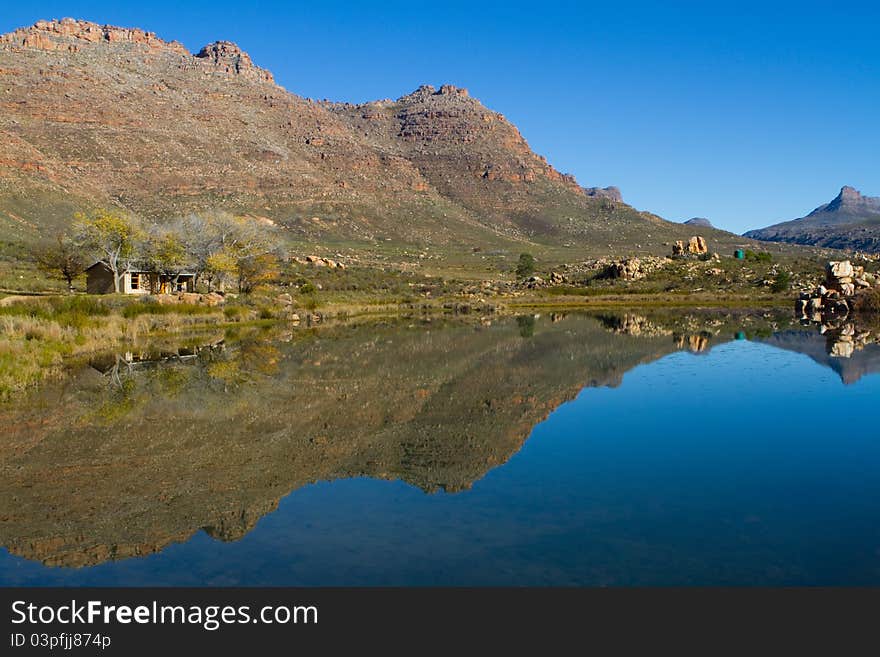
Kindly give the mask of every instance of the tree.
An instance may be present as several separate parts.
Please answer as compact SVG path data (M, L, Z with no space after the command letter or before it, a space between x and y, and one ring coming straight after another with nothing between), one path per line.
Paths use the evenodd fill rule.
M217 224L213 218L222 216L218 214L201 215L192 214L174 220L168 225L168 230L177 236L188 257L188 265L194 276L196 285L204 275L208 278L209 291L218 271L211 268L210 260L215 257L222 251L223 245L222 236Z
M790 272L782 270L784 271L780 271L771 285L771 290L776 293L784 292L790 290L791 280L791 276Z
M73 280L83 272L87 264L81 248L76 245L68 235L58 235L55 241L42 244L36 247L34 253L38 268L50 276L66 281L69 293L73 293Z
M522 279L527 278L533 274L535 270L535 259L531 254L525 253L521 253L516 268L516 277Z
M74 234L74 242L83 248L93 251L98 259L112 272L114 280L114 291L119 293L123 277L130 272L138 255L138 246L142 236L142 232L137 222L129 216L106 210L100 210L88 215L80 212L75 215Z
M249 293L258 287L268 283L278 276L278 258L270 252L242 259L237 262L239 292Z
M177 282L178 277L187 269L191 261L190 257L180 235L174 229L157 227L151 231L145 241L143 252L143 263L146 268L159 275L163 275L169 278L173 284ZM151 291L155 293L158 281L154 276L151 280Z
M210 254L207 258L202 272L208 283L208 290L212 290L215 283L222 289L223 285L235 275L237 271L237 263L234 255L224 249L217 252Z
M195 275L197 281L205 277L210 290L216 284L221 286L227 283L237 282L241 291L247 291L260 282L257 278L271 278L274 274L281 251L274 228L255 219L236 217L226 212L212 212L199 215L193 214L174 220L168 228L180 238L188 257L188 265ZM262 274L261 267L266 267L267 275Z

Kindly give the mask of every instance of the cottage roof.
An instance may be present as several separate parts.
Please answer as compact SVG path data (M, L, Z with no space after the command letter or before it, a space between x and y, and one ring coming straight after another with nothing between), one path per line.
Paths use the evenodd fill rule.
M141 267L131 268L128 273L137 274L153 274L158 273L154 270ZM109 267L102 261L96 261L83 271L87 272L99 266L109 271ZM187 271L178 272L178 277L194 277L196 273Z

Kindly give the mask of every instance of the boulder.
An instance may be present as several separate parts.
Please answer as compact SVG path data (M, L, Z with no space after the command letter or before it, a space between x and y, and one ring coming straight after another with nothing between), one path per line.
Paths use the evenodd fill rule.
M708 248L706 240L700 236L695 236L690 238L688 245L688 252L696 255L708 253Z
M198 293L183 292L178 294L178 299L181 303L190 304L198 304L201 300L201 295Z
M225 303L225 297L221 294L214 292L210 292L202 296L202 301L207 305L213 307Z
M849 341L836 341L831 345L830 356L837 358L850 358L853 356L855 348L854 343Z
M854 274L854 269L852 263L847 260L843 261L830 261L826 266L826 272L829 279L838 279L846 277L852 277Z

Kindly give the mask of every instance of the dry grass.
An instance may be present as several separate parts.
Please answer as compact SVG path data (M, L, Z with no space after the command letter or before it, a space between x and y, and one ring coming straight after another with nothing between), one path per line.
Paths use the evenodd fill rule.
M61 374L65 358L99 352L126 344L131 344L157 333L176 333L195 328L223 323L225 318L219 309L195 313L140 314L129 319L101 301L87 297L58 297L17 302L0 308L0 399L6 398L19 391Z

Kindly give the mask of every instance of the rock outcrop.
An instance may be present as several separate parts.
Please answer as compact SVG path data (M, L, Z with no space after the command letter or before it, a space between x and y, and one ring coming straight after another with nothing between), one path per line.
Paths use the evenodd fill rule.
M195 57L202 61L227 74L244 76L259 81L270 83L274 82L272 74L267 71L255 66L248 54L242 51L236 44L226 41L217 41L203 47Z
M603 198L612 200L618 202L622 202L623 200L621 192L619 188L615 186L603 187L605 188L594 187L584 188L585 194L589 197Z
M851 298L856 295L858 291L869 289L876 285L878 281L877 276L865 270L864 266L854 266L850 260L828 262L825 271L826 275L825 282L812 290L801 293L796 303L796 312L801 316L817 322L823 321L823 315L846 315L852 307Z
M150 50L162 50L181 55L190 55L185 47L177 41L167 42L157 37L155 33L133 28L125 28L98 24L86 21L65 18L60 20L39 21L32 26L18 29L11 33L0 35L0 48L12 50L25 50L29 49L75 53L81 49L102 44L135 44Z
M649 257L639 258L630 258L618 261L611 262L605 270L605 275L609 278L617 278L625 280L637 280L643 278L656 271L666 266L670 261L664 257Z
M708 253L708 246L706 240L701 236L693 236L688 240L687 244L682 240L674 241L672 252L674 256L695 255L700 255Z

